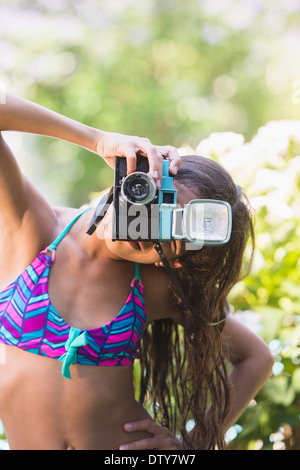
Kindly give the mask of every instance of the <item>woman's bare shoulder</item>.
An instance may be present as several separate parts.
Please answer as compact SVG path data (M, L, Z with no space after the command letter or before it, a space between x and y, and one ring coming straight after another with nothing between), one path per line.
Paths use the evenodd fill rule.
M0 288L4 287L14 280L35 258L40 252L50 244L67 223L71 216L72 209L60 207L54 208L41 198L37 197L29 207L24 215L22 223L20 227L15 228L14 224L10 224L10 219L7 224L3 224L3 230L1 230L0 243L0 254L1 258L0 275ZM32 194L36 191L33 187Z

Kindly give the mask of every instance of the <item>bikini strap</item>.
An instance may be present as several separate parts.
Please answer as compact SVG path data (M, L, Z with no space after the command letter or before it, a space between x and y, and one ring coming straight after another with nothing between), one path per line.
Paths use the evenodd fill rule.
M140 271L140 264L136 262L135 263L135 277L137 281L140 281L141 280Z
M135 285L136 280L137 282L141 283L140 268L140 267L139 263L135 262L135 273L131 283L131 287L134 287Z
M77 220L82 214L91 209L89 206L88 208L86 208L78 214L76 216L63 230L55 239L49 246L47 249L48 251L53 252L57 247L57 246L60 242L65 236Z

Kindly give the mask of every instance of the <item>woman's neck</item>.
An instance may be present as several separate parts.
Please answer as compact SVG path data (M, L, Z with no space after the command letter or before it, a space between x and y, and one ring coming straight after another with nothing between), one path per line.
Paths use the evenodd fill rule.
M80 247L86 252L88 256L94 259L97 258L104 258L107 260L121 261L123 259L119 257L108 248L105 239L108 235L106 232L105 218L101 223L95 232L91 236L86 233L87 228L90 220L92 211L88 211L81 216L78 220L74 227L73 231L73 235Z

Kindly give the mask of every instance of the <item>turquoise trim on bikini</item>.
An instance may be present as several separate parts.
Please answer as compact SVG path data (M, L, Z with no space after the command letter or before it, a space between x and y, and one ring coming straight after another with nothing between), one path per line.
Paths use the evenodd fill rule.
M86 335L86 331L82 332L78 328L70 327L69 337L65 345L66 353L61 356L58 360L63 362L62 367L62 375L66 378L71 379L70 369L70 365L77 363L77 351L79 347L87 346L88 340Z
M77 215L64 229L49 246L47 250L51 252L57 248L57 246L64 237L72 227L79 217L84 213L92 209L89 207L87 208L86 208L78 214Z
M140 273L140 267L139 263L135 263L135 277L137 281L140 281L141 280Z

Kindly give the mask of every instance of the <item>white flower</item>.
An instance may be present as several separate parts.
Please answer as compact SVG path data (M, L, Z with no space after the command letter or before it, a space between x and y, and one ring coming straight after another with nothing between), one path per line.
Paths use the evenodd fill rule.
M202 140L197 146L196 150L199 155L208 156L212 156L221 157L229 151L242 146L245 140L243 135L238 133L230 132L214 132L208 137Z
M234 318L235 318L254 333L257 334L262 331L261 317L258 313L248 310L246 311L238 311L234 314Z
M258 156L263 156L278 155L283 157L287 154L291 139L298 144L300 144L300 120L280 120L278 121L269 121L266 125L259 128L257 133L253 138L251 142L253 149Z
M284 173L280 172L281 171L271 169L263 168L258 171L255 176L255 184L257 185L258 189L264 191L270 189L275 189L286 183L286 179Z
M293 211L289 205L282 200L279 194L268 194L270 195L251 197L250 200L251 206L257 211L266 205L268 212L268 223L278 223L284 220L292 219L294 215Z

